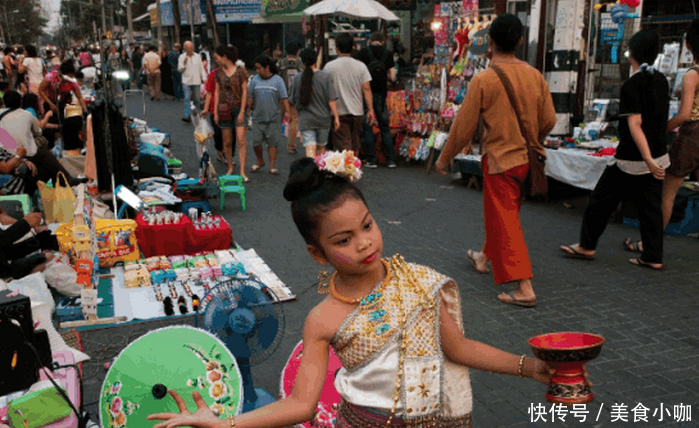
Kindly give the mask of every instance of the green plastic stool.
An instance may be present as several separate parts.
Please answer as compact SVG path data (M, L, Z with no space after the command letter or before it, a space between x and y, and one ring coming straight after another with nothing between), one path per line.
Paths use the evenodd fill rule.
M220 208L222 211L225 207L225 195L231 193L237 193L240 197L242 210L246 212L246 198L245 196L246 190L243 184L243 178L238 175L225 175L219 177L220 203Z
M20 203L25 215L32 212L32 205L30 196L25 194L20 194L18 195L8 195L0 196L0 201L16 201Z

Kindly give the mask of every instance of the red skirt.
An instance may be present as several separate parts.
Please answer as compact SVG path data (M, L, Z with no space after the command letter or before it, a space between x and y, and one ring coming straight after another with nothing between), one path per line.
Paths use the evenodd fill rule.
M394 417L391 421L390 425L387 425L388 419L388 415L384 416L362 407L351 404L343 400L341 403L335 428L373 428L398 427L433 428L472 428L472 420L470 414L457 417L431 416L418 418L415 420L406 421L399 417Z
M500 174L488 174L487 157L482 157L484 208L484 219L486 235L486 240L484 248L485 255L490 259L496 284L501 284L533 278L530 260L519 218L520 209L523 202L521 188L528 173L529 165L527 164L510 169Z

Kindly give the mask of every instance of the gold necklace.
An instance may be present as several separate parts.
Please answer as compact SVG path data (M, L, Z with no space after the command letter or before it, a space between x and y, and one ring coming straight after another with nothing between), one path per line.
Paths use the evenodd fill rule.
M330 280L329 287L330 294L336 299L344 303L353 304L357 304L361 302L366 296L361 297L352 299L341 295L336 289L335 286L336 279L338 275L337 270L332 276ZM386 269L386 276L379 288L379 290L385 287L389 281L391 276L391 270L390 266L386 260L380 259ZM367 295L371 294L373 291L372 289Z

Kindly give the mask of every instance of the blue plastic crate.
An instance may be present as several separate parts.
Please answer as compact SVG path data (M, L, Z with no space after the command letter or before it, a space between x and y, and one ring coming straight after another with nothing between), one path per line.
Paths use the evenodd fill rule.
M65 322L79 320L83 320L84 318L80 304L78 303L79 297L68 297L61 300L56 307L56 313L59 318L61 322Z
M677 223L670 223L665 230L665 234L680 236L685 236L691 234L699 233L699 195L689 197L683 220ZM638 228L640 223L637 219L625 218L623 220L623 224L631 227Z

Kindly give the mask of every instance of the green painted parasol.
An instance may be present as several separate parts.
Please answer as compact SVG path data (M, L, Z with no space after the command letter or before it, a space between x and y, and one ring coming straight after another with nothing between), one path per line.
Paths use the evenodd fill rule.
M111 367L104 381L100 398L100 419L103 428L140 427L152 427L158 422L145 420L149 414L167 412L178 412L176 404L167 393L168 389L176 391L190 407L194 405L191 392L197 390L214 413L224 419L229 415L238 415L243 401L241 376L234 357L222 342L214 336L202 330L186 326L174 326L153 331L139 338L122 351Z

